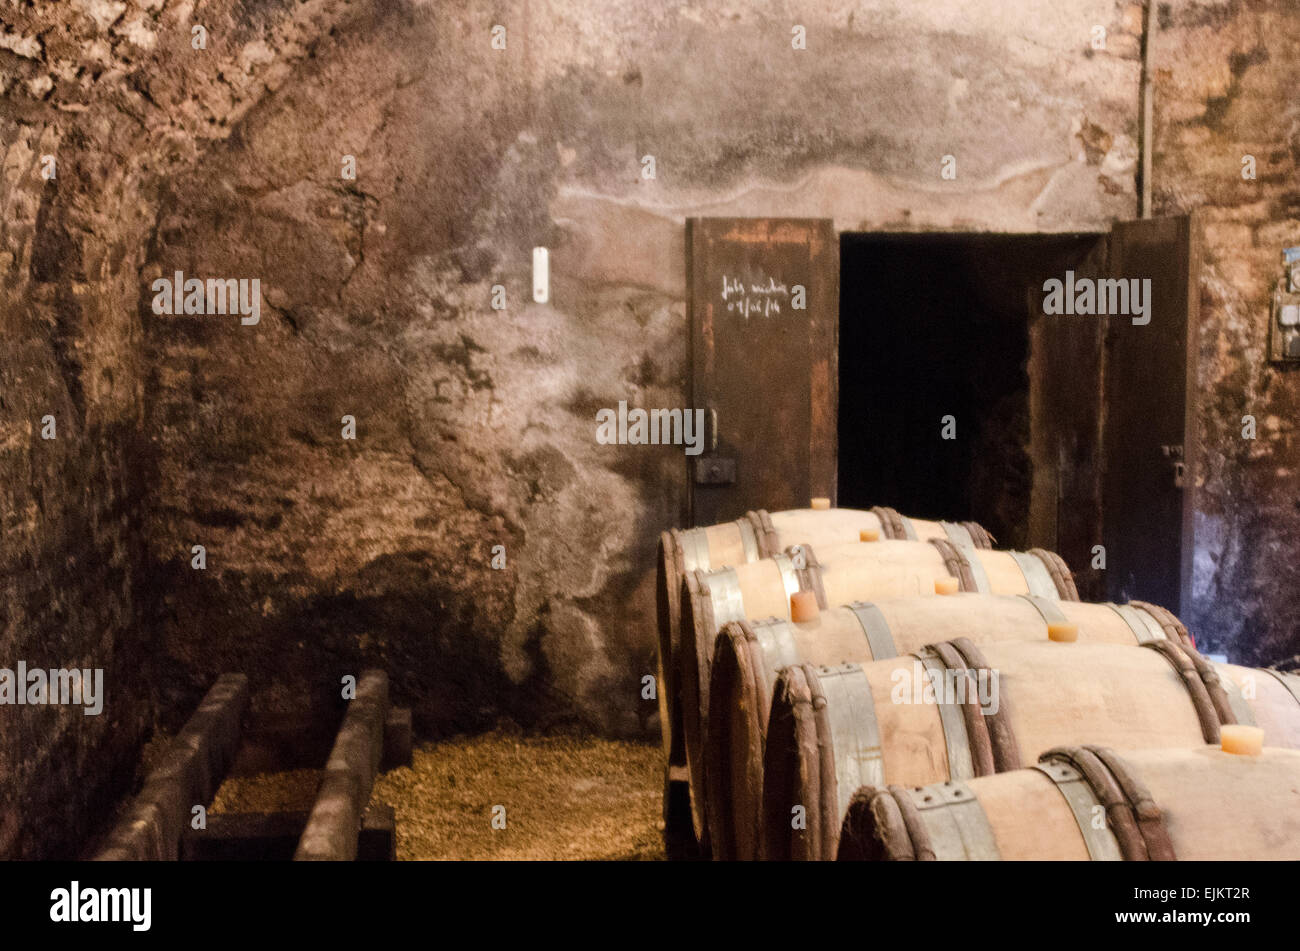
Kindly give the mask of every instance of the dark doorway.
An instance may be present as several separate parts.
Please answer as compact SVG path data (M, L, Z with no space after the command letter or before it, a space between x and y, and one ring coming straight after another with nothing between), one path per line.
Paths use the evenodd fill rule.
M839 504L846 507L888 505L915 517L977 520L994 534L1000 547L1052 546L1057 539L1032 537L1031 502L1035 476L1030 413L1031 375L1031 321L1042 301L1044 281L1082 265L1103 237L1095 234L1013 235L844 233L841 237L839 460ZM954 417L956 439L943 439L944 417Z

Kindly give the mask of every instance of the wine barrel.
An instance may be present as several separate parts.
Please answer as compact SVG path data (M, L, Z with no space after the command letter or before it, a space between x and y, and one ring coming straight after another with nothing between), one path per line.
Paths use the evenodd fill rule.
M876 534L881 539L919 540L946 539L962 547L992 548L993 538L978 523L931 521L906 517L889 507L877 507L867 510L845 509L802 509L771 513L761 510L747 513L742 519L716 525L661 533L658 549L656 591L660 681L659 695L661 731L669 763L684 764L680 715L677 709L676 656L680 627L680 588L683 574L698 570L709 571L753 562L779 554L794 545L825 546L860 542L863 532Z
M1191 648L1185 627L1165 609L1139 602L1123 605L1045 600L1026 595L1006 596L961 593L949 596L901 598L877 603L861 602L824 611L814 621L799 623L772 618L762 621L733 621L724 626L716 641L710 671L708 732L704 755L707 822L714 858L750 860L759 856L763 751L772 693L780 669L792 664L830 665L845 662L868 663L905 654L932 643L964 635L979 646L1004 641L1043 641L1051 635L1076 637L1080 642L1134 645L1166 638Z
M808 545L796 546L773 558L712 572L695 571L684 576L681 613L680 661L677 668L683 744L691 787L692 819L701 842L706 834L704 756L707 729L709 670L714 642L721 626L729 621L770 617L790 619L790 595L800 591L812 592L820 608L855 601L935 594L936 579L955 579L961 590L1000 594L1029 594L1039 598L1079 600L1070 572L1058 555L1039 549L1026 553L958 547L944 538L927 542L894 540L843 545L817 550Z
M1219 741L1221 724L1242 723L1263 728L1271 745L1300 748L1300 677L1213 664L1162 639L1137 648L1116 645L1044 642L1000 643L981 648L963 638L922 649L912 656L868 663L818 667L807 664L786 667L774 687L764 758L762 856L771 859L827 859L835 856L840 826L853 793L861 786L926 785L1014 770L1054 746L1093 742L1123 750L1195 746ZM944 689L926 697L924 682L935 675ZM797 805L805 811L805 829L792 828ZM977 685L994 703L971 699ZM1237 688L1249 681L1252 697Z
M1257 755L1241 755L1211 746L1117 752L1092 744L1046 751L1034 767L974 779L922 786L867 787L858 791L850 802L839 840L839 860L905 861L928 860L1191 860L1300 860L1300 751L1268 747ZM1108 820L1098 829L1093 816L1104 813Z

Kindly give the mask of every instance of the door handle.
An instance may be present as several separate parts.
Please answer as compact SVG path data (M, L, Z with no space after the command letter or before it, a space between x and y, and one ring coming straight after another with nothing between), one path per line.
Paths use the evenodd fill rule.
M1161 451L1163 456L1171 461L1173 470L1174 486L1181 489L1185 487L1186 479L1186 464L1184 458L1184 448L1182 444L1176 445L1161 445Z
M697 457L694 462L694 477L696 485L729 485L736 483L736 459L720 457L714 454L718 446L718 416L716 407L708 406L708 445L709 457Z
M736 483L736 459L713 456L706 458L697 458L694 463L696 485L728 485Z

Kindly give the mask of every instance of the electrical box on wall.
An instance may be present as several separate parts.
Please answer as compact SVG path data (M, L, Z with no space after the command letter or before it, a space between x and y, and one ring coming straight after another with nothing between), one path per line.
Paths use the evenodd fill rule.
M1269 335L1269 360L1276 362L1300 362L1300 247L1283 248L1283 273L1274 290Z

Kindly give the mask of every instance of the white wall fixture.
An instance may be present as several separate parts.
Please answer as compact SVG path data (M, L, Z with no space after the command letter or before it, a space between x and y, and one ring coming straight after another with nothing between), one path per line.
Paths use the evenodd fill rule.
M533 300L538 303L547 303L549 299L549 264L548 249L544 247L534 247L533 252Z

